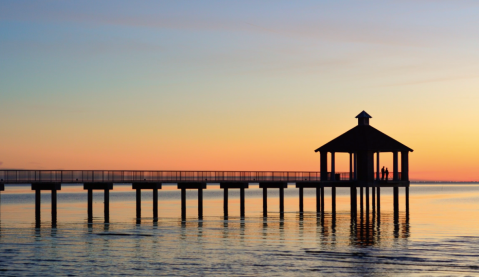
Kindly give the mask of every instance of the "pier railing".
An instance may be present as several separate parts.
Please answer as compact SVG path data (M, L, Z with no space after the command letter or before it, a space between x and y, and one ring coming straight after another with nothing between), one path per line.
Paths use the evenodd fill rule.
M146 182L162 182L166 183L185 182L215 182L236 181L253 182L276 181L286 181L290 182L303 181L320 181L320 172L260 171L150 171L84 170L4 170L0 172L0 182L7 183L57 182L64 183L112 182L117 183Z
M188 182L208 182L212 183L217 182L272 182L276 181L291 182L317 182L321 180L320 172L294 171L139 171L117 170L0 170L0 182L5 183L26 183L49 182L72 183L106 182L119 183L146 182L161 182L165 183ZM335 181L350 181L350 172L336 172ZM393 180L393 173L390 171L388 180ZM332 180L330 171L328 173L327 180ZM397 178L401 179L400 171Z

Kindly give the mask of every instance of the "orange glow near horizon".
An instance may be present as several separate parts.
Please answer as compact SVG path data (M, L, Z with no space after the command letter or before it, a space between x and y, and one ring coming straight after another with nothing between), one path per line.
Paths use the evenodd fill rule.
M478 6L471 1L382 1L373 5L350 3L358 12L353 13L338 1L278 2L273 10L268 3L242 1L218 6L213 3L201 3L194 7L175 1L137 5L118 3L119 10L68 1L55 1L49 5L26 5L12 0L0 3L0 132L0 169L242 170L319 171L319 155L314 150L357 125L355 116L363 110L372 116L370 125L415 150L410 155L410 180L479 181L479 128L475 127L479 118L479 89L477 44L474 11ZM349 171L348 159L338 155L337 171ZM385 154L380 164L392 168L391 154Z

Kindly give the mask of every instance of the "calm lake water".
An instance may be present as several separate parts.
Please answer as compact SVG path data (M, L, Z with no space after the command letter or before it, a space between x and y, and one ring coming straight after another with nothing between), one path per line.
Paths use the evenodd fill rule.
M42 217L41 228L35 228L34 211L34 195L29 186L7 186L1 195L0 222L0 276L39 276L134 275L138 276L157 275L203 276L207 275L254 276L275 275L280 276L329 275L381 276L413 275L424 276L479 275L479 184L421 184L410 187L410 214L408 220L404 212L404 197L400 196L400 217L396 223L393 218L392 189L382 189L381 214L379 223L373 220L352 221L349 212L349 190L338 188L337 213L335 220L328 211L323 218L318 218L315 212L315 189L305 189L305 212L302 217L298 212L298 190L292 185L285 192L285 215L283 220L278 215L279 205L277 190L268 190L268 219L262 217L262 191L252 184L246 192L246 220L239 219L239 191L230 190L229 220L223 220L223 193L217 185L209 185L204 192L204 220L197 221L196 191L187 191L187 221L183 224L180 219L180 195L175 186L165 186L159 193L159 222L152 221L152 192L142 192L142 222L137 224L135 216L135 194L130 185L116 185L110 196L110 224L103 223L103 192L94 192L94 223L87 225L87 194L80 185L63 185L58 194L58 222L56 228L52 228L50 210L50 194L42 191ZM330 198L326 197L326 211L330 210Z

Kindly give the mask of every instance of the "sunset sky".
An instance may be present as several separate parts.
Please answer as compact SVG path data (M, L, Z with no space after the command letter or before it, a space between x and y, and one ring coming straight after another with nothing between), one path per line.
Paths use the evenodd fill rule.
M319 171L319 154L313 151L356 125L355 116L363 110L372 116L371 125L413 149L410 155L410 178L414 180L479 180L479 1L443 0L345 1L13 1L0 1L0 169L84 169L225 170L278 170ZM347 171L348 155L340 153L336 171ZM385 154L381 164L392 167L392 154Z

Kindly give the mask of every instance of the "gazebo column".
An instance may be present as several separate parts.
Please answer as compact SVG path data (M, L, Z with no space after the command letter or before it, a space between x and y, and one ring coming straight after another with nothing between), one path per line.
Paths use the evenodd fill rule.
M353 159L354 163L354 180L357 180L357 152L355 152L354 155Z
M380 151L376 152L376 180L379 181L380 179L380 152L378 152Z
M335 175L335 152L331 152L331 176L330 180L333 181L335 181L336 180Z
M409 175L408 156L409 151L402 151L401 154L401 181L409 181ZM405 194L406 208L405 206L406 211L406 215L409 215L409 182L405 187Z
M394 152L393 153L393 179L394 181L398 181L399 180L398 175L398 152L396 151Z
M375 213L377 205L376 191L377 191L379 185L380 184L376 183L380 181L380 153L378 150L376 153L376 180L377 182L373 185L372 190L372 206L373 214Z
M353 160L352 155L354 154L350 153L349 154L349 180L353 180L353 162L352 158Z
M394 212L394 216L397 217L399 213L399 189L397 185L393 187L393 198ZM398 153L399 152L395 151L393 153L393 179L394 181L398 181L399 180L398 175Z
M323 151L321 152L320 153L320 180L323 181L327 181L328 179L327 164L327 152ZM322 185L317 185L316 188L316 209L317 213L320 213L323 209L321 208L325 205L322 202L323 197L322 194L324 194L324 190Z

